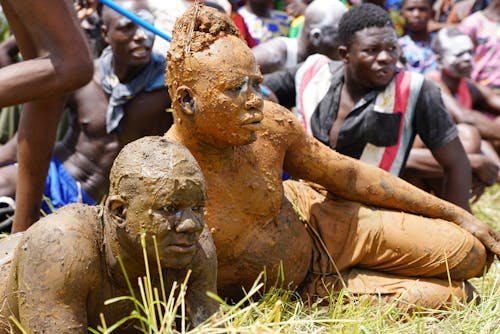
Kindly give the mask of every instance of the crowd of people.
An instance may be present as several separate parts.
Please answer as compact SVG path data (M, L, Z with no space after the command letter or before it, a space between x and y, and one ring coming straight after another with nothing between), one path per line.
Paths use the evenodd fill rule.
M196 1L115 0L118 5L173 37L171 41L159 41L147 28L96 1L54 1L66 20L56 22L56 15L29 1L3 1L2 7L12 34L5 33L1 48L0 129L9 134L0 148L0 204L13 209L3 210L1 228L13 234L0 242L4 256L0 261L0 296L10 304L0 315L21 317L28 328L60 332L63 327L83 331L97 320L103 300L122 290L116 257L128 258L133 275L140 276L143 262L132 260L141 253L139 235L145 231L165 237L163 266L174 278L193 270L190 320L195 325L217 310L213 302L203 297L206 289L232 301L242 297L264 268L272 282L281 271L286 286L306 298L324 297L343 288L353 296L396 301L402 310L445 307L455 299L473 300L473 288L466 280L485 273L494 255L500 254L500 234L470 214L470 202L478 199L487 187L500 182L500 34L500 0L452 1L412 0L390 1L288 0ZM64 254L68 263L93 263L94 276L70 281L76 286L83 284L92 303L85 305L62 277L79 277L78 266L59 271L57 252ZM31 283L33 266L48 274ZM21 306L15 291L27 290L27 296ZM42 309L35 301L51 290ZM169 222L168 232L158 225L161 218ZM55 234L67 240L52 246ZM26 11L41 11L37 20ZM38 221L40 208L46 217ZM63 315L68 321L56 322ZM36 314L44 316L27 321Z

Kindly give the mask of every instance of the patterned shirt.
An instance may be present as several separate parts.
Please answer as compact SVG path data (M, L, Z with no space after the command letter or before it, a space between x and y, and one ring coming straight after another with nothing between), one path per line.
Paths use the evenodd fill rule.
M398 42L402 50L402 54L406 61L405 66L406 70L418 72L424 74L438 69L438 63L435 54L430 45L430 41L413 41L409 35L404 36L399 38ZM430 39L431 41L434 34L431 34Z
M458 28L468 34L471 38L475 46L474 55L475 62L471 76L472 81L494 88L500 88L500 22L490 21L481 10L464 19Z

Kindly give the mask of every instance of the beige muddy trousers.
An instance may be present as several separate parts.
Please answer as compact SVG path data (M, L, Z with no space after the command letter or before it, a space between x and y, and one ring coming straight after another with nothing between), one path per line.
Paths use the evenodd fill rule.
M284 181L285 196L293 205L296 212L303 221L314 242L312 265L308 277L298 290L303 297L328 296L332 289L338 291L344 287L354 297L368 298L373 301L379 298L386 301L396 301L398 307L404 309L427 308L438 309L444 307L457 298L463 301L469 296L473 287L463 281L469 277L452 278L451 284L446 278L447 268L452 269L466 257L474 245L484 249L478 240L469 233L453 223L444 220L427 218L407 213L366 206L359 203L333 197L322 188L312 184L294 181Z

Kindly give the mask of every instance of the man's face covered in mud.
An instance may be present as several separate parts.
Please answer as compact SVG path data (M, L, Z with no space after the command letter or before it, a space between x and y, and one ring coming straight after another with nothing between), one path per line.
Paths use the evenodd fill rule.
M162 265L171 268L182 268L190 263L197 249L198 240L204 225L204 216L203 212L205 197L203 185L203 179L190 176L186 177L181 177L175 179L169 178L164 180L158 179L150 180L139 186L138 190L140 194L130 199L125 216L126 232L127 237L136 245L140 244L140 235L146 232L146 242L149 258L154 259L153 235L158 243L159 258Z
M193 118L196 134L202 141L216 147L222 147L244 145L255 141L257 132L261 126L263 102L263 98L259 85L262 80L262 76L257 66L250 50L242 40L234 36L226 36L220 38L210 45L209 49L195 53L190 60L198 69L199 78L194 83L191 90Z
M112 226L121 252L128 252L130 256L142 258L141 235L145 234L148 257L150 261L155 261L154 236L157 242L160 261L163 267L176 268L183 268L191 262L198 247L198 240L204 225L203 209L206 196L205 182L199 166L188 150L179 144L169 143L165 140L145 137L142 141L133 142L125 147L115 161L110 178L111 183L108 203L113 222Z

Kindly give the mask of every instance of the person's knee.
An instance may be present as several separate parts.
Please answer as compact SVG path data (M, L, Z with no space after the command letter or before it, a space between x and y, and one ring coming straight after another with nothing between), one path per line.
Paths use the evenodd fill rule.
M459 137L462 144L467 154L475 153L479 153L481 145L481 136L479 130L474 126L467 124L461 123L456 125L459 133Z
M468 279L474 277L480 276L484 273L485 269L489 263L486 249L482 243L478 239L474 238L474 243L471 249L468 253L464 259L455 266L451 268L449 273L451 278L455 280L463 280Z
M60 61L55 64L58 84L61 92L69 92L77 89L85 85L92 79L94 68L92 59L90 54L83 53L77 57Z

